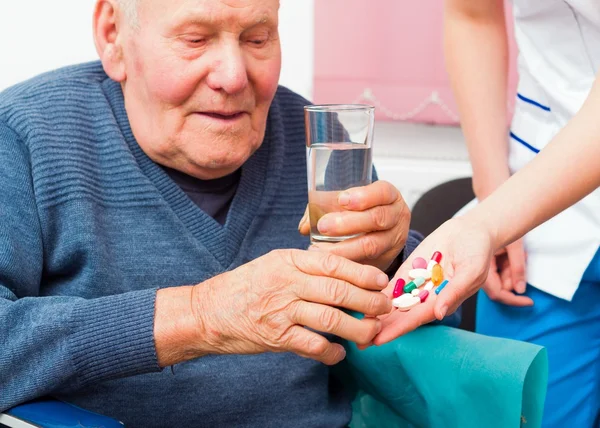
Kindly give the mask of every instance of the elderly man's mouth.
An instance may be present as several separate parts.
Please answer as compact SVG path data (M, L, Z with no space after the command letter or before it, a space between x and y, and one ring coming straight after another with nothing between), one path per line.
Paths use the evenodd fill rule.
M209 118L222 121L229 122L233 122L242 119L247 113L242 111L240 112L197 112L196 114Z

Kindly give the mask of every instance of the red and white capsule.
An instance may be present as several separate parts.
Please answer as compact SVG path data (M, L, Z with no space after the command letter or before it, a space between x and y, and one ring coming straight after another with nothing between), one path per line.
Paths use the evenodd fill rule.
M440 263L442 259L442 255L439 251L435 251L432 256L428 264L427 269L430 273L436 264L440 264Z

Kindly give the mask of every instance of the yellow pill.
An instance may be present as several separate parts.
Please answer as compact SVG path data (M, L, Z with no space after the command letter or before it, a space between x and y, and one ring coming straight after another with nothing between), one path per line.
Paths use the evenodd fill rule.
M437 264L433 266L431 274L431 282L436 286L440 285L444 279L443 275L443 271L442 267L438 264Z

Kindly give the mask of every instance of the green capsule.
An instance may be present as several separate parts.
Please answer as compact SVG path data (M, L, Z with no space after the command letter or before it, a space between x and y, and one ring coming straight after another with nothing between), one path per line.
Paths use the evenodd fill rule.
M413 290L417 288L417 286L414 281L412 281L405 285L403 289L404 293L411 293L412 291Z

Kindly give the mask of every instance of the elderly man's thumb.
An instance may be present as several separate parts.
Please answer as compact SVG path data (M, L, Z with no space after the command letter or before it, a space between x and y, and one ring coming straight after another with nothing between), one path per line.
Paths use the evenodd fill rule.
M308 235L310 232L310 227L308 209L308 205L303 216L299 223L298 228L299 232L303 235Z

